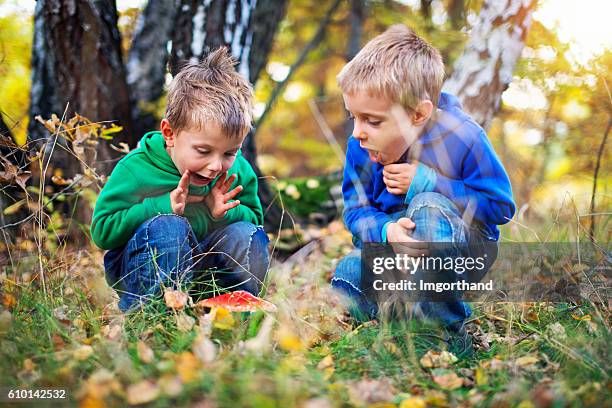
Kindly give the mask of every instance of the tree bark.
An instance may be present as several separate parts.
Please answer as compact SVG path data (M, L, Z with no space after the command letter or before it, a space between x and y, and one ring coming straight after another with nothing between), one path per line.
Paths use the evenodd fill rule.
M469 41L463 53L455 63L453 74L445 83L444 90L458 96L465 110L484 128L488 128L495 113L499 110L501 95L507 88L512 79L514 67L522 51L531 21L531 16L536 4L536 0L485 0L477 22L472 30Z
M69 143L61 137L53 136L33 118L38 114L47 119L54 113L68 121L76 112L94 122L113 121L123 128L123 140L135 147L138 138L132 130L130 101L120 44L121 40L117 24L117 13L115 0L38 0L35 11L32 65L33 69L30 112L29 139L45 146L44 163L50 163L49 168L33 169L33 185L42 185L40 178L46 178L45 189L55 187L51 181L52 169L62 169L64 178L71 178L83 171L83 164L68 149ZM74 194L75 200L67 200L56 209L77 222L70 222L67 234L73 241L82 238L83 233L78 225L90 223L92 208L79 202L79 196ZM107 140L100 140L97 147L88 151L94 155L86 157L87 164L101 174L109 174L120 154L112 150Z
M455 30L460 30L465 24L465 7L464 0L450 0L448 7L448 12L451 24L451 27Z
M169 62L170 70L173 75L179 71L183 61L200 61L209 51L226 45L238 62L237 70L255 84L261 71L266 65L277 28L286 11L287 0L181 0L176 15L172 37L172 48ZM259 179L259 196L263 206L267 210L265 218L268 230L278 228L282 219L285 226L289 217L282 217L282 211L275 201L275 196L270 189L256 162L257 155L255 141L250 132L243 144L242 153L254 169Z
M350 22L349 35L347 47L346 60L348 62L354 58L361 48L361 40L363 32L363 26L365 21L366 11L366 0L351 0L350 5L351 5L350 9L349 22ZM343 126L345 135L349 135L352 133L353 125L353 121L347 117Z
M129 95L120 46L120 35L117 25L117 12L114 0L39 0L36 5L33 56L33 79L29 136L31 140L48 139L48 132L32 118L39 114L47 119L53 112L61 116L67 105L66 120L76 112L94 121L115 121L122 127L128 143L135 146L137 140L132 131ZM107 143L102 143L98 148L98 171L108 173L118 155L109 148ZM81 167L75 158L63 157L59 149L55 149L53 163L61 163L70 176Z
M158 127L157 119L152 111L155 102L163 95L167 63L169 58L168 49L168 44L171 38L178 2L174 0L167 0L161 1L149 0L138 20L128 55L126 67L127 75L127 83L130 89L132 109L133 127L135 135L139 138L145 133Z

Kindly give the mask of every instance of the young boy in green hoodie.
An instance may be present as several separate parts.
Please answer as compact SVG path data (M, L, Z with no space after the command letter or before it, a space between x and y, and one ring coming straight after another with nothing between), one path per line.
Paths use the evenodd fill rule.
M255 172L239 150L251 126L252 112L252 89L248 81L234 70L235 62L224 47L213 52L203 62L187 64L173 79L168 90L166 113L158 131L145 134L138 146L117 164L96 203L91 228L92 239L100 248L110 250L105 254L104 261L107 280L120 295L119 307L123 311L131 310L142 300L159 294L162 286L186 286L196 280L212 281L210 288L247 291L258 296L268 267L268 239L263 229L263 211L257 195L258 185ZM202 276L201 271L217 271L210 276ZM212 289L204 290L212 295Z

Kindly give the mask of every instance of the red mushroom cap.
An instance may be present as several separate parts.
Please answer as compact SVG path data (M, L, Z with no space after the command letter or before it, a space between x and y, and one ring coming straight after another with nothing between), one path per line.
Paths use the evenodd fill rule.
M276 311L276 306L273 304L265 300L255 296L246 291L241 290L202 300L196 303L194 307L221 307L232 312L253 312L259 310L271 312Z

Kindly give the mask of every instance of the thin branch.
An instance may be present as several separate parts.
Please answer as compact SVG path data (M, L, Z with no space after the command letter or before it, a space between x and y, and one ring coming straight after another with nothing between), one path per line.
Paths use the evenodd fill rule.
M595 199L600 165L606 142L612 126L612 117L610 117L603 138L598 151L596 164L594 172L593 181L593 185L591 198L590 211L591 214L595 213ZM594 237L596 221L596 217L592 217L591 220L589 234L590 238L594 241L595 237Z
M261 125L267 117L273 106L276 100L283 90L295 72L303 63L308 55L324 38L326 29L330 22L333 15L341 3L341 0L335 0L335 1L325 14L325 18L321 22L315 34L303 50L296 61L292 64L287 75L274 89L267 103L264 111L256 123L253 132L253 137L254 137Z

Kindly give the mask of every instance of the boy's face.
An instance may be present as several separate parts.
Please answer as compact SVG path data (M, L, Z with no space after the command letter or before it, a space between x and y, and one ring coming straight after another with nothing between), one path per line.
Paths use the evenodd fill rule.
M371 95L365 91L358 91L348 94L343 94L345 105L354 121L353 137L359 140L361 147L367 150L371 161L385 165L396 162L406 151L411 144L419 135L427 118L422 118L418 112L412 112L404 110L385 97Z
M163 119L161 123L161 130L166 143L166 149L178 170L182 175L187 169L191 172L190 185L203 186L208 184L218 176L225 172L233 165L238 151L241 147L244 137L238 138L231 138L225 135L219 125L213 121L209 122L203 131L193 128L182 129L175 133L167 120Z

